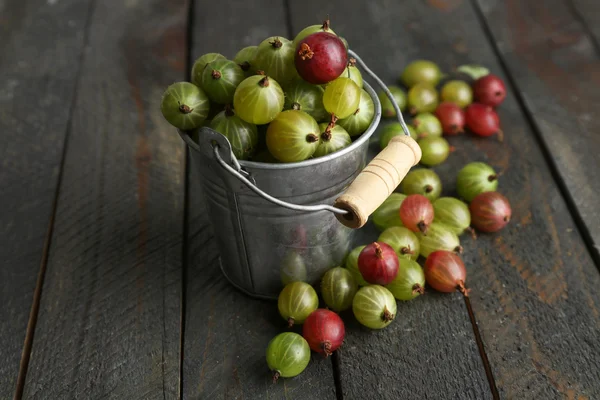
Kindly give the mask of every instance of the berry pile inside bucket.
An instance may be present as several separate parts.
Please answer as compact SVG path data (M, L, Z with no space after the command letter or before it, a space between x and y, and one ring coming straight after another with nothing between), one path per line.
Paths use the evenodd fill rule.
M400 109L411 120L408 127L412 138L417 140L422 152L421 167L411 170L402 182L401 192L392 193L370 218L381 233L376 241L348 251L344 265L331 268L321 277L319 292L300 275L287 273L282 259L282 290L277 301L283 329L302 325L302 334L289 331L278 335L267 345L266 360L275 380L299 375L309 364L311 350L327 357L344 344L345 326L339 313L350 309L358 322L371 329L383 329L396 319L397 301L410 301L426 293L427 286L437 291L450 293L458 291L467 297L466 270L461 257L460 236L466 233L475 238L475 230L487 233L501 231L508 223L512 214L509 201L497 191L499 173L483 162L471 162L458 171L455 190L460 198L444 197L441 180L432 167L444 162L453 150L444 136L462 134L466 131L478 136L502 135L496 110L506 96L505 83L482 66L465 65L445 76L432 61L416 60L406 66L398 79L402 86L388 86ZM197 59L192 69L192 82L176 82L165 91L161 106L163 115L175 127L191 133L205 125L227 137L237 158L268 163L297 162L340 151L368 129L374 117L375 107L369 94L363 88L363 79L353 60L347 56L347 43L332 31L328 20L321 25L308 26L291 41L279 36L268 38L258 45L241 49L231 61L217 53L206 54ZM378 130L380 146L383 150L394 137L406 134L400 123L393 122ZM380 92L383 118L397 118L395 109L385 93Z

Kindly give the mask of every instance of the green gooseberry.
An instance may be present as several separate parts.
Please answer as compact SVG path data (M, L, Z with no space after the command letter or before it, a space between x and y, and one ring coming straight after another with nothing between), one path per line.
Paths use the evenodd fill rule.
M415 60L405 67L400 77L401 82L409 88L421 83L425 83L435 87L442 77L442 73L437 64L427 60Z
M392 247L400 259L405 258L416 260L419 256L420 246L419 240L415 234L407 228L400 226L393 226L386 229L382 232L377 240L379 242L384 242ZM399 214L398 210L396 214Z
M380 137L380 148L383 150L395 136L401 136L405 135L404 131L401 126L399 122L395 122L385 126L382 131ZM417 135L416 130L412 125L407 125L411 138L417 141Z
M444 224L456 234L460 235L466 231L470 231L473 236L474 232L470 227L471 223L471 216L468 206L462 201L458 199L450 197L441 197L433 202L434 212L434 222L440 222Z
M434 166L442 163L448 158L450 151L450 146L447 140L442 137L426 137L419 140L418 143L422 152L420 163L427 166Z
M303 372L309 363L311 355L308 343L301 335L291 332L285 332L276 336L269 342L266 352L266 360L269 368L273 374L273 382L276 383L279 377L283 377L287 378L296 376Z
M302 324L311 313L318 308L319 302L316 292L310 284L298 281L287 284L280 293L278 299L278 309L281 316L288 322L288 326L291 327L295 324Z
M321 281L321 294L325 302L329 308L338 313L352 307L352 301L358 289L358 286L351 273L347 268L335 267L325 273Z
M457 191L460 196L468 202L472 200L478 195L483 192L496 191L498 186L498 176L492 167L485 163L481 162L473 162L468 164L459 171L457 178Z
M392 105L391 101L387 95L384 91L378 92L378 97L380 101L382 109L382 116L385 118L391 118L396 117L396 112ZM401 111L405 111L407 104L407 96L404 90L397 86L392 85L387 88L392 94L395 100Z
M436 199L440 197L442 190L442 183L436 172L430 169L421 168L410 171L406 176L402 182L402 192L407 195L415 194L419 194L423 195L433 202Z
M345 266L351 274L355 281L359 286L365 286L370 284L365 281L358 267L358 258L361 252L366 246L362 245L355 248L346 256Z
M431 113L427 112L423 112L416 115L410 123L415 127L418 139L425 137L438 137L443 135L443 129L440 120L436 116Z
M197 58L193 65L191 73L191 81L197 86L201 87L201 77L203 72L206 65L211 62L217 60L224 60L227 58L219 53L207 53Z
M352 306L353 312L358 322L367 327L373 329L381 329L389 325L395 318L397 311L397 306L396 301L392 293L384 287L379 285L371 285L360 288L354 297Z
M401 205L406 196L406 195L399 193L393 193L372 213L371 217L373 222L378 229L382 231L394 226L403 226L401 219L400 221L399 210Z
M399 269L396 278L389 284L386 287L394 296L398 300L406 301L411 300L425 293L425 275L423 270L417 262L411 259L403 258L399 258Z
M440 96L442 101L452 102L458 105L459 107L464 108L473 102L473 92L471 86L467 83L463 81L459 80L452 80L446 83L445 83L441 90Z
M161 111L165 119L172 125L183 130L190 130L201 127L208 114L210 107L210 103L208 98L204 92L200 88L193 84L188 82L178 82L169 86L163 94L161 102Z
M413 115L424 112L434 112L439 103L438 93L434 86L424 83L418 83L411 88L408 93L408 99L407 101L410 114Z

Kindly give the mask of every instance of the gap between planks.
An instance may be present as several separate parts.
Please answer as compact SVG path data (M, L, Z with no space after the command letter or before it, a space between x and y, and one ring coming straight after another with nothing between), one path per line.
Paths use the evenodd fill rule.
M533 132L537 143L548 166L550 173L557 185L558 190L567 205L568 210L574 221L578 232L582 238L585 246L599 272L600 272L600 249L596 249L593 238L587 228L572 196L560 174L558 167L551 156L551 152L542 135L541 130L534 118L532 111L528 108L521 92L517 90L518 86L512 72L505 61L494 38L494 36L483 12L477 0L470 0L470 3L475 12L477 19L495 55L502 70L507 78L507 85L514 94L518 104L524 115L527 123ZM586 35L591 42L596 44L595 38L589 35L589 30L579 17L577 13L574 13L575 17L583 24Z

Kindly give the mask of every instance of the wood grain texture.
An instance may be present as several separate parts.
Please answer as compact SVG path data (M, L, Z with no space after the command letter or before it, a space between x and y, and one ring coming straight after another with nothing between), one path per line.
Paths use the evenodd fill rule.
M479 0L478 3L506 64L539 132L575 208L584 236L589 242L596 261L600 263L600 228L596 222L600 220L600 212L597 207L600 190L600 159L597 152L600 147L600 122L595 115L600 106L600 53L578 16L566 0L552 0L539 7L533 3L514 1Z
M71 125L47 270L24 395L26 399L179 399L181 269L184 196L184 147L159 112L161 94L167 85L183 77L186 42L187 1L153 0L95 2L91 20L89 42L85 53Z
M30 1L12 2L0 2L0 118L0 216L0 322L0 399L13 398L37 278L42 260L54 202L65 138L74 95L75 81L80 65L80 57L83 50L85 25L90 1L67 1L55 4Z
M581 23L584 25L584 29L591 35L595 43L596 51L600 53L600 8L595 0L564 0L571 3L568 4L573 8L573 12L576 18L580 19Z
M379 332L360 327L350 313L346 313L347 333L345 343L342 349L341 370L345 399L457 398L464 399L487 399L492 397L464 302L459 294L442 295L431 292L411 302L399 302L396 321ZM310 24L315 24L326 15L330 15L333 30L348 40L350 46L385 82L394 83L407 61L413 58L422 57L439 60L446 66L456 62L455 56L442 49L451 44L451 37L439 34L438 22L423 15L426 8L414 2L389 1L356 3L351 6L352 12L344 12L347 6L344 1L323 2L315 0L300 3L291 2L293 27L295 32ZM377 239L378 233L371 227L360 230L363 244ZM416 21L424 21L428 26L421 26L418 33L408 34L408 26L415 26ZM370 150L373 156L379 149L378 139L374 138Z
M215 240L206 214L199 174L191 164L188 179L189 197L188 206L188 260L186 286L186 315L183 372L183 399L209 399L213 400L248 399L291 399L306 400L335 398L333 375L330 360L315 355L307 368L300 376L290 379L282 379L276 384L272 384L265 358L265 351L269 341L277 334L285 331L285 322L278 314L276 302L252 299L235 289L223 276L219 268L218 253ZM230 58L242 47L258 44L269 36L280 35L288 37L283 2L272 2L265 0L251 2L235 0L220 5L218 17L206 11L214 4L207 1L197 1L194 6L192 61L206 52L219 52Z
M498 110L505 139L502 144L494 138L483 139L467 136L452 138L451 143L458 149L437 170L441 176L447 193L453 194L456 175L460 167L470 161L485 161L502 173L498 189L511 201L513 212L512 221L505 230L495 234L483 234L475 241L463 240L472 303L495 379L502 398L549 399L561 398L590 399L600 397L600 347L597 339L600 335L600 294L597 289L600 282L600 277L567 206L545 162L539 142L517 101L515 91L525 93L527 106L539 100L540 93L527 94L524 79L518 89L509 85L507 98ZM429 1L410 13L420 23L408 26L407 36L422 38L424 48L441 42L439 54L423 55L441 61L445 69L468 62L484 64L503 79L507 80L477 19L477 15L471 3L464 1L447 2ZM543 35L522 33L495 37L509 66L516 54L508 48L511 40L547 41ZM521 6L528 2L498 2L498 8ZM537 78L525 71L513 72L534 82ZM545 105L559 114L559 100ZM532 62L545 55L533 52L526 58ZM507 29L517 18L514 14L502 29ZM494 12L489 18L502 20L502 13ZM564 118L577 119L569 109ZM576 135L571 131L562 131L572 140ZM562 95L573 93L566 86ZM443 38L429 32L444 32ZM538 27L535 23L527 22L527 26ZM548 71L554 68L547 62ZM484 7L486 13L493 9ZM560 33L560 23L555 30Z

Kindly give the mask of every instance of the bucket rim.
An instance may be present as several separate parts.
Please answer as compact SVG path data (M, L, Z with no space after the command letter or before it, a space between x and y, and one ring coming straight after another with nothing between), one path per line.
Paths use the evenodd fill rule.
M365 81L363 81L363 89L368 93L372 100L374 105L374 116L367 130L361 134L357 140L353 141L351 145L333 153L323 156L298 162L286 163L267 163L244 160L237 160L242 167L247 167L256 170L285 170L311 166L322 164L343 156L356 150L368 141L378 127L382 115L381 104L377 95L373 88ZM188 146L197 152L201 152L200 145L194 141L188 133L180 130L180 134Z

